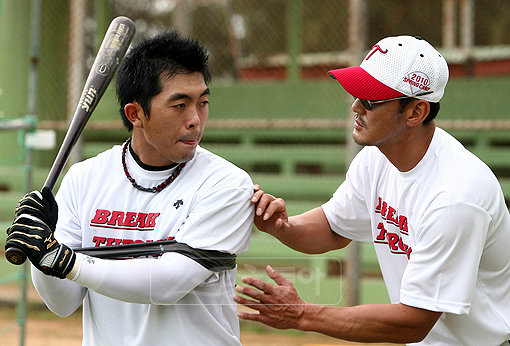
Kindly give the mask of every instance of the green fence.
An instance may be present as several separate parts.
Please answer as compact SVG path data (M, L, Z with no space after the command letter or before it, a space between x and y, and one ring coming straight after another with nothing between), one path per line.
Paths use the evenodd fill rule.
M21 266L13 266L5 260L3 249L5 244L6 230L12 222L13 208L20 197L23 193L31 188L32 178L31 153L26 144L26 134L35 130L36 124L35 120L32 116L27 116L22 118L6 120L4 119L0 121L0 135L10 132L14 132L17 137L17 147L12 160L0 162L0 166L3 172L9 174L13 180L13 185L18 187L18 192L5 193L0 191L0 270L0 290L2 285L12 284L16 284L18 288L18 295L15 301L1 301L2 304L6 304L15 303L17 308L17 319L11 325L0 327L0 340L3 334L8 333L15 327L19 327L19 346L25 345L25 334L27 299L27 293L29 262ZM7 188L4 184L3 189Z

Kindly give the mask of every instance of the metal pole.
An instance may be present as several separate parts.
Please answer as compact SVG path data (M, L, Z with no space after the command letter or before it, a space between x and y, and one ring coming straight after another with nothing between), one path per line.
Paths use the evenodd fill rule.
M468 51L470 51L474 44L474 0L460 0L460 23L461 33L460 41L462 47Z
M69 37L68 72L68 91L66 111L69 123L72 119L76 105L79 100L84 82L84 78L83 74L84 68L84 26L86 10L84 0L72 0L70 4ZM68 165L71 165L82 160L82 153L83 141L81 137L77 140L69 159Z
M286 81L292 83L297 83L300 79L300 63L299 58L301 51L302 25L302 12L303 8L302 4L302 0L287 0L286 20L287 44L287 54L288 58L287 69L287 74Z
M187 35L192 35L192 5L187 1L178 1L173 12L172 19L174 25L182 34Z
M442 44L444 48L454 48L456 43L457 19L456 6L456 0L443 0L443 15L442 38Z
M228 37L228 49L230 53L232 60L232 65L230 70L233 79L237 81L239 78L239 60L241 57L240 45L234 27L233 19L234 17L234 10L232 0L227 0L224 6L225 19L227 23Z
M98 51L104 37L104 33L107 31L110 21L111 15L109 9L109 0L96 0L94 8L94 15L96 26L95 38L94 43L94 52Z
M473 74L473 64L472 49L474 45L474 0L460 0L460 43L462 50L465 55L466 72L469 77Z
M28 119L34 119L37 107L37 91L38 69L40 34L41 7L42 5L40 0L32 0L31 5L31 9L32 13L31 18L30 67L28 86L27 105ZM20 326L20 345L25 346L26 325L28 276L30 265L27 260L22 268L20 291L19 315L18 322ZM22 130L23 140L22 144L25 149L25 192L32 190L32 150L26 146L24 140L26 131Z
M366 42L366 0L349 0L349 48L351 59L351 65L359 65L363 58ZM359 242L353 241L347 248L346 269L345 276L346 280L345 295L346 295L345 304L349 306L358 305L360 300L361 260L361 248ZM347 126L346 140L347 148L347 167L362 147L355 143L352 137L352 127ZM347 123L352 123L353 119L352 110L349 108L353 101L352 96L347 95L347 103L349 107L346 111Z

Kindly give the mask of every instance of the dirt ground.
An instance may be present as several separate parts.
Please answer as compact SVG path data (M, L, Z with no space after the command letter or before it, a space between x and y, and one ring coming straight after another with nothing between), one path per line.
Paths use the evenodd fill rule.
M35 312L29 314L26 325L25 345L30 346L81 346L81 339L82 335L81 324L81 319L79 315L74 315L65 319L58 318L49 316L47 312ZM241 330L241 341L244 346L309 346L332 345L361 345L356 343L349 343L316 334L286 335L269 331L263 332L247 331ZM8 332L0 335L0 345L12 346L19 345L20 339L20 328L15 325L16 321L14 315L14 310L6 311L3 307L0 316L0 325L5 327L14 326Z
M29 309L27 313L25 340L25 346L80 346L82 337L81 318L80 311L67 318L59 318L48 311L32 287L28 292ZM333 345L360 345L362 344L342 341L315 333L304 333L297 331L279 331L251 322L241 321L241 341L244 346L310 346ZM17 323L16 310L12 305L6 304L6 297L16 297L18 288L14 285L1 285L0 290L0 302L4 302L0 307L0 346L11 346L20 345L20 333L21 329Z

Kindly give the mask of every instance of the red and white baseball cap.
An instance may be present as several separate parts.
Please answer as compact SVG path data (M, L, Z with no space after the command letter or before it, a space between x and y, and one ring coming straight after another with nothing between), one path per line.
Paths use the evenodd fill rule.
M405 96L413 97L431 102L437 102L442 98L449 75L447 62L441 54L431 45L420 37L406 36L397 36L383 39L375 44L359 66L328 71L329 75L340 83L348 93L358 98L372 101L376 101Z

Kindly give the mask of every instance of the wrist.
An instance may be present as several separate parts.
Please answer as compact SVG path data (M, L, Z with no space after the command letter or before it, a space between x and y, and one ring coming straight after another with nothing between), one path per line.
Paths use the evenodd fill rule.
M82 260L86 257L83 254L79 253L74 253L76 254L76 258L72 268L68 274L66 276L67 279L71 280L75 281L74 280L76 277L78 275Z
M320 306L318 305L313 304L305 302L304 301L303 307L303 311L300 317L299 317L297 321L297 325L296 329L303 331L314 331L314 329L312 325L313 321L321 314L318 315L317 312L320 308Z

